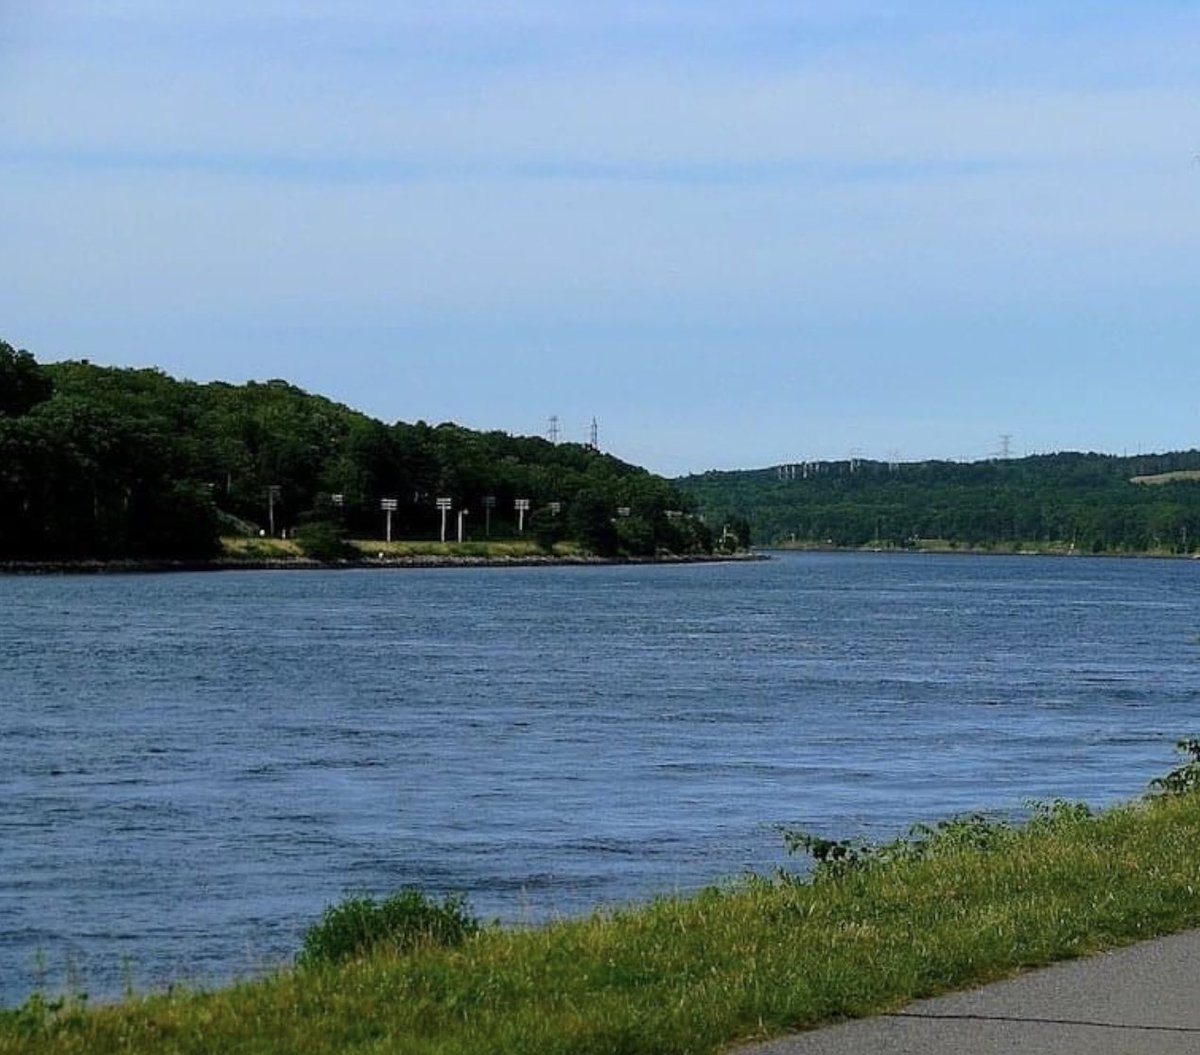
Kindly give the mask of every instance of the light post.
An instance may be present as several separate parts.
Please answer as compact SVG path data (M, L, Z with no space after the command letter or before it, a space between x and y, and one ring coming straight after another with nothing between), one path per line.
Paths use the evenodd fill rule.
M515 509L518 514L518 532L523 535L524 518L530 507L530 500L526 498L517 498L514 503Z
M398 506L398 501L394 498L382 498L380 504L380 508L386 513L386 540L389 544L392 540L392 515Z
M457 539L460 544L464 542L464 518L467 516L469 511L466 509L462 509L458 512L457 527Z
M452 507L452 499L448 497L440 497L436 499L436 505L441 514L441 526L440 539L443 544L446 540L446 530L447 514Z
M269 529L269 533L272 538L275 534L275 514L274 516L275 503L278 499L280 495L281 489L281 485L269 485L267 489L268 501Z
M490 523L491 513L496 504L496 497L493 495L488 495L483 498L483 505L485 509L485 531L486 537L490 538Z

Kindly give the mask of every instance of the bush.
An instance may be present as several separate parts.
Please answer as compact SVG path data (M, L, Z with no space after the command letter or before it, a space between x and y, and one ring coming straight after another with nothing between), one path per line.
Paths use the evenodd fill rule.
M440 904L416 889L405 889L378 903L369 896L351 897L327 908L320 922L309 928L304 937L298 962L302 967L339 963L380 947L402 953L421 946L449 947L460 944L480 930L480 923L469 911L463 896L447 896Z
M933 825L919 824L911 826L907 833L889 842L875 843L867 841L827 839L801 830L780 828L787 852L807 854L813 861L810 873L812 881L839 879L851 873L889 865L899 861L930 860L943 855L966 850L988 853L1003 852L1019 836L1020 828L1008 820L976 813L949 818ZM1089 819L1092 815L1085 804L1057 801L1050 804L1033 804L1033 815L1027 823L1031 826L1050 831Z
M327 521L316 521L302 525L297 529L295 539L302 553L313 560L330 563L354 558L358 556L357 551L344 540L337 525Z
M655 537L653 525L645 518L637 514L618 520L616 526L618 546L620 551L629 556L653 556L655 552Z
M1171 795L1180 795L1190 793L1200 787L1200 739L1189 738L1178 741L1176 745L1177 751L1189 760L1161 778L1157 778L1151 781L1151 789L1159 793Z

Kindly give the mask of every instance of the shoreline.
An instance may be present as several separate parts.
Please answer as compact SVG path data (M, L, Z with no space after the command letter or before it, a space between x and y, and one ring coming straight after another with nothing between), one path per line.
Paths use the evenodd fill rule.
M0 575L151 574L160 574L176 572L405 570L427 568L452 569L478 568L635 566L757 562L773 559L768 553L749 553L704 555L698 554L613 558L573 555L507 556L456 556L435 554L330 562L323 562L308 558L230 560L224 557L207 560L134 559L97 559L42 561L0 561Z
M747 1051L750 1043L889 1011L914 1000L966 990L1028 970L1200 927L1199 876L1200 796L1186 789L1195 760L1166 776L1159 791L1094 812L1082 803L1054 802L1022 822L960 816L879 846L807 841L804 832L791 833L813 856L812 868L707 887L694 895L661 898L538 927L484 925L466 935L404 945L376 927L347 955L285 965L213 988L172 987L94 1006L68 988L56 997L39 988L20 1007L0 1008L0 1050L112 1053L188 1052L231 1051L291 1052L302 1035L309 1050L329 1054L363 1047L363 1023L397 1049L480 1054L509 1050Z
M1164 560L1200 560L1200 552L1174 553L1147 551L1116 551L1090 552L1049 548L1009 548L917 546L907 548L880 546L851 546L781 544L761 547L761 551L768 554L781 553L836 554L861 554L935 556L1041 557L1073 559Z
M0 560L0 576L74 575L79 574L151 574L242 571L326 571L554 567L645 566L759 562L773 560L777 554L799 553L820 555L867 554L890 556L1034 557L1078 559L1187 561L1200 559L1200 553L1127 552L1088 552L1051 549L997 549L974 547L923 547L901 548L868 546L786 545L761 546L752 551L729 554L666 554L653 557L601 557L575 554L563 555L478 556L438 554L417 554L325 562L302 556L240 559L225 557L206 559L139 558L35 560Z

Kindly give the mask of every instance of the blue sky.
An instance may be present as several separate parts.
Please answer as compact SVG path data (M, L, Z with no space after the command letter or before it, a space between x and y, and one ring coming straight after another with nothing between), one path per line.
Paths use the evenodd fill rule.
M1200 6L1191 3L643 2L210 0L203 4L145 0L0 1L0 336L44 359L85 358L112 365L153 365L194 380L284 377L389 421L422 419L536 434L557 414L565 438L583 441L595 416L604 448L668 474L817 458L987 458L1008 434L1013 453L1087 448L1119 453L1200 446Z

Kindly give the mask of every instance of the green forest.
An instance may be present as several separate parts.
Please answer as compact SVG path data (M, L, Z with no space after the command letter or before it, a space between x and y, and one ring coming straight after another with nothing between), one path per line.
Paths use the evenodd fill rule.
M892 463L863 460L801 463L751 471L704 473L675 481L696 501L711 525L738 524L742 542L846 547L929 548L940 546L975 548L1028 548L1091 553L1192 553L1200 547L1200 453L1195 451L1125 457L1091 453L1062 453L964 463L944 461Z
M671 482L589 447L442 424L386 424L279 379L238 385L175 380L159 370L99 367L84 361L44 363L0 340L0 559L11 561L128 558L206 559L221 553L221 535L271 533L309 540L325 554L343 538L382 539L386 524L380 502L394 499L393 538L437 539L441 522L437 498L450 498L455 511L468 510L469 538L512 538L518 533L517 499L529 500L523 533L546 547L567 539L600 556L706 552L713 546L708 528L690 514L695 504Z

